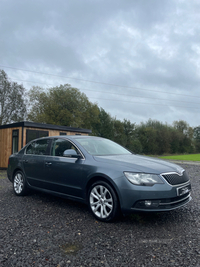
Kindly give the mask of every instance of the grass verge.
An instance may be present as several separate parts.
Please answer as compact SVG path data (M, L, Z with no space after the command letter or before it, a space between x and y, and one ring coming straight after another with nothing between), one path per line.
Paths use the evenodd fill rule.
M190 161L200 161L200 154L190 154L186 155L178 155L164 156L158 158L165 159L177 160Z

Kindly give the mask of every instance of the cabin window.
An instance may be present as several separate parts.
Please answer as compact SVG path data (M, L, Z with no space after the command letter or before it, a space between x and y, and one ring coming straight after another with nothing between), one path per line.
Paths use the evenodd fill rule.
M18 148L19 134L19 130L13 130L12 133L12 154L18 152Z
M27 143L33 140L38 138L43 137L49 136L49 132L48 131L32 130L28 130L27 128L26 133L26 143Z
M64 132L60 132L60 135L68 135Z

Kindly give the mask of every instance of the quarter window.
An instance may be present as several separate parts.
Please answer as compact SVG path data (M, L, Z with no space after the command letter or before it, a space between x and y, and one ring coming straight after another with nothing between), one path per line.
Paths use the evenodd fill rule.
M40 139L42 140L38 140L33 142L27 147L26 154L41 155L46 155L50 154L48 152L49 139Z

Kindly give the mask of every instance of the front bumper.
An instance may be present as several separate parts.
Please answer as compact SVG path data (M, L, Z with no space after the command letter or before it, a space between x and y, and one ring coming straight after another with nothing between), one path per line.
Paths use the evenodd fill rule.
M151 187L143 186L133 186L132 190L128 189L123 190L123 201L121 208L123 213L130 213L135 211L152 212L158 212L174 210L183 206L190 202L192 198L190 193L191 189L190 181L186 183L175 186L172 186L168 184L156 185Z
M172 198L161 199L149 200L140 200L135 203L131 209L133 211L143 211L148 212L169 211L184 206L192 200L190 193L187 193L187 194L180 196ZM148 208L147 206L148 204Z

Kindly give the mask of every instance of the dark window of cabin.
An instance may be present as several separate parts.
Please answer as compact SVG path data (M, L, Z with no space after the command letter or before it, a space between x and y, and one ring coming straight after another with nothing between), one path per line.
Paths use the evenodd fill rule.
M37 138L49 136L49 132L48 131L32 130L28 130L27 128L26 133L26 143L27 143Z
M60 135L68 135L66 133L62 132L60 132Z
M18 148L19 134L19 130L13 130L12 133L12 154L18 152Z

